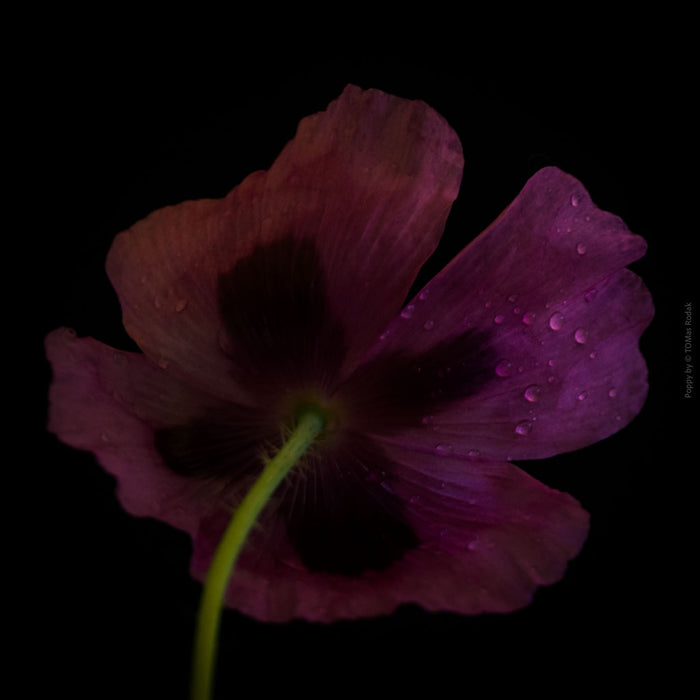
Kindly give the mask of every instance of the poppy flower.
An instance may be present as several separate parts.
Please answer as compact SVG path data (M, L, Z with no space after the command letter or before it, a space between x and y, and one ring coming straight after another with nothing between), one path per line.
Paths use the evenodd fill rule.
M103 467L117 478L119 501L130 514L156 518L189 533L193 539L192 575L203 580L224 530L267 459L283 446L300 415L310 406L324 417L324 428L270 499L248 538L226 592L226 604L263 621L330 620L387 614L404 602L457 613L506 612L527 605L537 587L558 581L586 538L589 516L573 497L549 488L510 462L544 458L593 444L626 426L641 409L647 392L646 367L637 345L654 312L647 288L626 266L644 254L646 244L617 217L598 209L577 179L551 166L534 174L510 206L413 299L405 300L419 270L437 246L459 186L464 162L459 139L444 119L425 104L350 86L324 112L308 117L268 171L253 173L223 199L192 201L158 210L114 239L106 269L121 303L125 328L143 353L124 352L61 328L45 340L53 372L48 428L67 444L93 452Z

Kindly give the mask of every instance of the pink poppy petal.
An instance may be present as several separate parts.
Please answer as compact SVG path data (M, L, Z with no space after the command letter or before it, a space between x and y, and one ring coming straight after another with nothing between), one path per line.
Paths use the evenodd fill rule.
M588 515L569 495L551 490L508 463L471 462L467 470L463 461L389 448L389 456L395 468L383 486L405 502L410 523L421 543L387 568L350 576L310 572L298 555L279 519L272 515L264 519L244 550L229 589L227 604L261 620L281 622L296 618L327 622L337 619L388 614L403 603L416 603L429 610L473 614L483 612L507 612L529 604L536 587L553 583L562 577L567 562L579 552L588 531ZM192 574L202 580L227 518L223 513L205 523L195 540Z
M303 119L295 136L268 171L251 175L222 200L201 200L159 210L117 237L108 256L107 271L121 301L125 327L144 352L172 372L219 396L250 403L260 398L242 388L230 364L236 346L248 342L222 323L221 283L242 261L269 260L268 250L282 259L273 269L255 269L260 273L251 289L236 288L235 298L226 299L225 309L247 309L266 283L281 286L274 298L280 298L286 278L301 275L294 267L294 252L300 248L317 264L307 267L304 289L320 287L325 297L317 302L327 317L315 325L328 328L342 318L344 366L352 367L400 307L417 272L437 244L461 178L462 156L458 139L446 122L423 102L402 100L375 90L364 91L350 85L326 111ZM393 261L391 275L386 275L386 259ZM318 355L327 348L322 342Z
M647 392L646 367L637 342L654 314L651 298L641 279L623 267L645 253L644 240L630 233L620 219L596 208L578 180L550 167L534 175L510 207L413 300L387 330L372 362L343 388L353 402L364 393L361 427L383 440L426 452L435 450L496 460L541 458L582 447L606 437L627 425L641 409ZM379 387L368 401L367 385L378 387L376 371L386 377L386 366L393 363L411 370L397 375L386 395L398 392L399 383L412 384L416 399L400 398L405 426L396 421L398 410L374 410L371 404L382 406ZM395 423L390 426L384 416L391 416Z
M212 485L175 474L165 465L154 444L155 429L173 424L182 424L211 404L211 399L189 389L169 376L155 364L140 354L117 351L91 338L78 339L74 332L64 328L51 332L46 339L46 352L53 369L53 382L51 386L48 429L68 445L93 452L102 466L117 479L119 500L124 508L133 515L155 517L191 534L197 531L201 517L215 506L218 495Z

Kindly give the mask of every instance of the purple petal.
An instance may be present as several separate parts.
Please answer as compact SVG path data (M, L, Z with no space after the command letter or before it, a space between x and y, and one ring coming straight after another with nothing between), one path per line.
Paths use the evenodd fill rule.
M428 453L447 443L453 453L496 460L541 458L591 444L623 428L640 410L647 392L646 367L638 348L639 337L654 314L650 296L640 279L623 267L645 253L644 240L629 233L622 220L595 207L579 181L551 167L534 175L510 207L418 295L389 327L363 374L372 374L371 367L404 362L421 367L423 387L433 387L433 395L418 392L419 402L398 402L409 407L404 429L383 417L397 414L389 410L375 411L367 400L358 427L392 442ZM363 392L352 384L367 384L361 371L344 388L354 406Z
M387 614L403 603L416 603L429 610L469 613L510 611L528 604L536 587L556 582L563 574L567 561L578 553L587 534L588 517L575 500L568 495L551 490L508 463L471 462L466 469L463 461L390 448L387 457L392 466L382 487L405 503L404 515L420 543L384 568L351 576L310 571L301 558L280 517L270 515L252 537L237 566L237 572L229 588L227 604L259 619L278 622L298 618L319 621ZM223 513L205 522L196 539L192 571L200 579L204 576L227 516Z
M455 134L442 118L422 102L402 100L377 91L349 87L325 112L303 119L293 140L287 145L269 171L254 173L222 200L201 200L159 210L116 238L108 258L107 270L121 301L125 327L146 354L175 374L218 396L250 404L259 398L240 388L240 377L231 372L232 347L241 340L231 336L221 318L220 283L244 260L255 259L256 251L268 250L282 240L293 240L296 247L312 246L325 279L328 319L342 319L345 343L342 365L351 368L398 310L418 270L437 244L460 182L462 165L461 147ZM246 298L228 298L228 307L249 305L257 290L248 289ZM391 274L386 274L386 260L392 260ZM260 290L269 279L257 279Z
M53 382L50 390L49 429L65 443L77 448L93 452L103 467L117 478L119 499L124 508L133 515L154 517L193 534L197 532L200 520L208 513L227 503L218 484L177 475L165 462L156 445L156 433L170 426L186 424L203 413L213 411L212 398L187 388L142 355L117 351L91 338L79 339L68 329L59 329L46 336L46 352L53 369Z

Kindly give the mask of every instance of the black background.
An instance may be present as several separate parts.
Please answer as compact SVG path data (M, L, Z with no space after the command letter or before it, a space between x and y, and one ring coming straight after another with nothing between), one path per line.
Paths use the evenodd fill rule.
M408 605L387 618L319 624L264 625L232 611L224 614L218 687L221 698L260 693L336 693L353 686L366 693L399 693L425 682L431 695L491 696L502 692L573 692L585 685L614 692L673 681L685 667L676 627L687 623L689 589L685 533L691 520L683 497L694 477L690 459L691 418L698 401L683 399L683 303L693 301L696 330L698 309L690 284L698 270L688 246L697 233L693 199L690 88L684 43L661 44L621 27L592 26L582 37L529 32L517 48L497 30L479 50L467 50L472 35L427 42L419 33L390 51L380 40L368 46L362 33L343 41L290 40L283 45L268 36L242 45L247 29L240 26L226 40L189 27L107 33L105 23L91 33L52 34L50 27L29 53L39 60L27 78L16 76L21 95L16 139L22 160L15 183L29 200L23 204L20 298L26 298L31 392L22 393L21 425L32 429L16 468L26 480L10 532L20 550L7 575L29 599L16 646L30 663L24 682L81 697L186 698L192 633L201 588L188 576L189 538L160 523L124 515L114 497L114 484L90 455L69 449L44 432L49 369L40 344L45 333L62 324L119 348L136 349L121 327L119 306L104 272L104 258L115 235L156 208L194 198L223 196L251 171L268 168L302 117L324 108L350 82L427 102L445 116L461 137L466 157L464 180L440 249L418 278L423 284L503 210L537 168L554 164L580 178L598 205L619 215L650 243L647 257L632 266L651 288L658 314L641 342L650 370L650 397L640 416L621 433L579 452L522 466L549 485L574 494L592 514L592 533L560 584L538 591L532 606L511 615L469 617L427 613Z

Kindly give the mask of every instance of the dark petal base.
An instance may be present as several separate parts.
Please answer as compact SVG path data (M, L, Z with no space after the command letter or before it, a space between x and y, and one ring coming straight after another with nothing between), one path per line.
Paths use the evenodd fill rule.
M393 469L379 448L361 436L352 436L326 454L312 455L307 464L289 479L282 507L289 537L303 563L310 571L355 576L370 570L383 570L399 559L409 550L419 545L419 540L405 517L403 504L391 491L386 476Z

